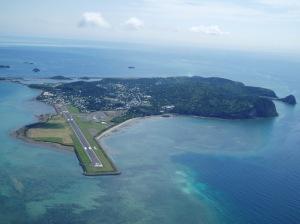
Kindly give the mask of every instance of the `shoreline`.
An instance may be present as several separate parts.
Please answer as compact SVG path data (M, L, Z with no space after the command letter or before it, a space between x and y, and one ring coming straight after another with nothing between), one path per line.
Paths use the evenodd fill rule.
M125 121L119 124L115 125L112 126L102 132L98 135L95 136L95 138L98 142L99 141L103 138L108 136L114 132L116 132L121 128L139 120L143 118L141 117L137 117L139 118L132 118Z
M119 124L112 126L105 130L101 133L95 136L95 139L99 142L100 142L102 138L107 137L113 133L116 132L125 127L133 124L142 120L154 118L169 118L174 117L177 115L169 114L168 113L168 117L164 117L163 115L154 115L141 117L137 117L129 119Z

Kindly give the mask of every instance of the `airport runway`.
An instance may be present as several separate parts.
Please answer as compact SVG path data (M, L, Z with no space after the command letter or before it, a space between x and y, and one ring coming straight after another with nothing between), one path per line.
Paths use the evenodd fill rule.
M82 132L75 120L64 105L59 108L57 108L58 111L62 113L66 120L70 125L72 129L82 146L84 150L89 158L91 162L94 167L103 167L103 165L102 163L92 148L92 147Z

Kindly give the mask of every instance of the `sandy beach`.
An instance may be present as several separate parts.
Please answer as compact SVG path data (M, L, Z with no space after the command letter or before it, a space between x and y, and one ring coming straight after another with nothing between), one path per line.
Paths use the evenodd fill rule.
M115 132L126 126L131 125L136 122L142 119L145 119L145 117L141 117L137 118L134 118L127 120L126 121L114 126L113 126L110 128L106 130L99 135L94 138L99 142L100 142L101 138L105 137L113 133L114 132Z
M99 142L100 142L102 138L108 136L113 133L119 131L120 129L130 125L132 125L137 122L145 119L158 118L166 118L161 115L152 115L154 116L138 117L127 120L126 121L112 127L106 130L99 135L94 138ZM168 117L172 117L176 115L168 115Z

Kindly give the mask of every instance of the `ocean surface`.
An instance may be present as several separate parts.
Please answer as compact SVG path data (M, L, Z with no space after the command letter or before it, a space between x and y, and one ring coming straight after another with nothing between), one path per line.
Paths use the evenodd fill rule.
M149 223L258 224L300 224L300 110L298 105L294 107L279 103L275 103L280 116L272 119L240 120L235 121L192 117L152 118L139 120L103 139L102 143L106 146L108 153L122 172L120 176L88 177L83 176L75 154L71 152L29 144L13 138L10 133L26 124L36 121L35 115L53 111L51 107L33 100L39 92L14 83L0 82L0 223L135 223ZM35 46L4 46L0 46L0 64L11 65L11 69L0 69L0 76L22 77L26 79L43 79L53 75L109 77L138 77L186 75L218 76L241 81L247 84L271 88L280 96L294 94L299 102L300 96L300 58L295 56L224 51L169 49L117 47L106 46L95 49L90 48ZM41 68L41 73L34 73L30 70L35 67ZM136 66L130 71L127 66ZM34 62L33 66L23 62Z

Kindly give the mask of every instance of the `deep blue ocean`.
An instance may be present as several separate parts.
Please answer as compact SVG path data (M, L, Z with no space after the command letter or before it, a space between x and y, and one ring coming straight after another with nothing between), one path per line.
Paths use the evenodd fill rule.
M270 119L240 120L235 121L192 117L152 118L140 120L105 138L101 141L107 148L108 153L123 173L118 176L95 177L91 178L83 176L75 155L69 152L28 144L9 136L13 130L36 120L35 115L53 111L50 107L34 100L39 92L14 83L0 82L0 170L0 223L178 223L299 224L300 222L300 111L298 104L294 107L279 103L275 103L280 116ZM0 69L0 76L21 77L27 79L43 79L53 75L106 77L139 77L191 75L214 76L229 78L246 84L271 88L280 96L294 94L299 102L300 96L300 57L284 54L274 54L218 50L178 48L160 48L125 45L121 46L103 45L96 48L81 47L41 46L7 46L3 43L0 49L0 64L12 66L8 69ZM39 73L31 72L34 67L41 69ZM134 65L136 69L127 69Z

